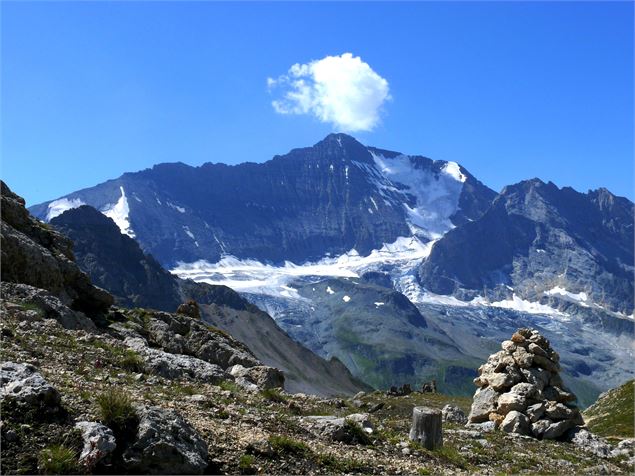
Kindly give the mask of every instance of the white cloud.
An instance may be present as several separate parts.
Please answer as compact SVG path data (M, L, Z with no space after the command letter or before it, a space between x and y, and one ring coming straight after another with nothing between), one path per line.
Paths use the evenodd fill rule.
M268 78L267 83L270 90L279 88L282 92L281 98L273 101L272 105L275 111L281 114L312 114L323 122L331 123L338 130L350 132L371 130L379 123L381 108L384 102L390 98L388 81L380 76L365 62L349 53L345 53L340 56L330 56L304 64L293 64L286 75L281 75L278 79Z

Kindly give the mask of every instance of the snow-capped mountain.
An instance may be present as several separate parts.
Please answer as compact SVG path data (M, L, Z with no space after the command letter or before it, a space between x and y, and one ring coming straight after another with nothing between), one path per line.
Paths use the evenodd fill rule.
M519 325L537 327L559 348L568 381L587 402L632 374L633 340L633 203L603 190L583 194L533 180L510 186L497 196L460 165L368 147L343 134L332 134L312 147L295 150L261 164L187 166L183 164L161 164L31 208L32 213L45 220L85 202L102 211L175 274L196 281L229 286L269 313L289 336L325 358L337 357L358 377L378 386L437 378L446 390L462 392L480 361L489 355L498 341Z
M234 166L208 163L196 168L181 163L161 164L144 171L125 174L117 179L33 207L29 210L40 219L49 220L66 209L88 204L110 216L125 234L136 237L144 249L166 266L203 260L213 263L226 256L280 264L287 260L300 263L343 254L354 248L362 256L402 237L417 236L423 241L437 238L457 224L477 218L486 210L495 194L455 162L440 161L367 147L346 134L332 134L312 147L295 150L261 164L247 163Z

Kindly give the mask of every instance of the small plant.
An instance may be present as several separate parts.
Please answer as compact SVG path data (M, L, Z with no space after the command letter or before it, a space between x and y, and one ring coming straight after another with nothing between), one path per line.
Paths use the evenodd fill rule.
M371 439L361 426L352 420L346 419L344 425L344 432L348 435L350 443L355 443L364 445L368 445L372 443Z
M131 349L126 349L122 354L117 363L119 367L125 370L132 372L142 372L143 368L144 361L138 353Z
M101 419L104 424L112 429L116 436L129 434L137 424L137 416L130 397L122 391L116 388L111 388L101 393L97 398Z
M279 454L286 454L298 456L306 456L311 452L310 448L304 443L281 435L271 435L268 440L273 450Z
M224 390L229 391L233 393L239 393L240 389L240 388L235 382L228 380L223 380L223 381L219 383L219 387Z
M51 475L66 474L75 474L79 472L78 459L76 451L63 445L55 445L41 450L38 457L38 465L39 471L43 474Z
M253 455L245 454L240 457L238 467L239 465L239 470L241 474L254 474L255 470L254 465L255 459Z
M286 402L286 397L281 393L280 389L276 388L269 388L271 389L266 389L261 392L262 397L267 400L278 403L282 403Z

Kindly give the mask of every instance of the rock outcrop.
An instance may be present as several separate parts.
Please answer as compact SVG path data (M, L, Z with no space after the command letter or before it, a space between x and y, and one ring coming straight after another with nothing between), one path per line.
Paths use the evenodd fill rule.
M491 421L503 432L531 436L541 439L557 439L576 426L583 425L584 421L575 403L576 397L566 389L560 376L559 355L552 349L548 340L535 330L523 328L512 335L511 339L502 343L502 350L490 356L487 362L479 368L479 375L474 381L478 388L475 394L469 418L469 423L475 424Z
M55 412L59 409L60 399L60 393L41 376L32 365L12 362L3 362L0 368L0 393L5 410L7 404L15 404L20 411L32 411Z
M106 292L92 285L89 277L78 268L74 261L71 241L67 238L31 216L26 209L24 200L12 192L6 184L0 181L1 201L1 255L2 263L1 278L3 282L20 283L49 291L71 309L90 315L97 315L106 311L113 302L113 298Z
M155 407L142 407L137 409L139 420L138 430L133 442L125 451L122 457L127 471L142 474L202 474L207 467L208 451L207 446L198 433L176 411Z

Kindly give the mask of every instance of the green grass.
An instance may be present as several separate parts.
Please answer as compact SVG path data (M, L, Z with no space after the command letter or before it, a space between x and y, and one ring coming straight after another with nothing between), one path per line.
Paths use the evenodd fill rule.
M76 451L63 445L54 445L41 450L38 456L38 468L40 473L49 475L70 474L75 474L79 473L78 456Z
M621 386L610 391L585 411L584 416L590 431L602 436L612 438L630 438L634 437L635 413L635 400L634 396L635 388L635 380L631 380Z
M100 417L103 423L112 429L116 437L124 435L129 435L137 424L138 420L135 409L129 396L124 392L116 388L110 388L97 397L97 401Z
M344 423L344 429L347 435L351 437L352 442L359 444L366 445L372 444L372 441L368 435L359 424L351 420L346 419Z
M308 456L311 452L310 448L303 442L281 435L271 435L268 440L272 448L276 453L297 456Z
M281 392L277 387L272 389L266 389L261 392L262 397L267 400L278 403L283 403L287 401L287 399Z
M253 455L245 454L240 457L238 465L241 474L254 474L255 470L254 466L255 458Z
M104 350L107 354L106 359L112 365L131 372L143 372L144 363L143 358L134 350L109 344L100 340L96 340L93 345Z
M339 458L331 454L318 454L314 456L316 465L329 469L329 473L338 474L361 473L369 472L369 468L363 463L361 461L349 458Z

